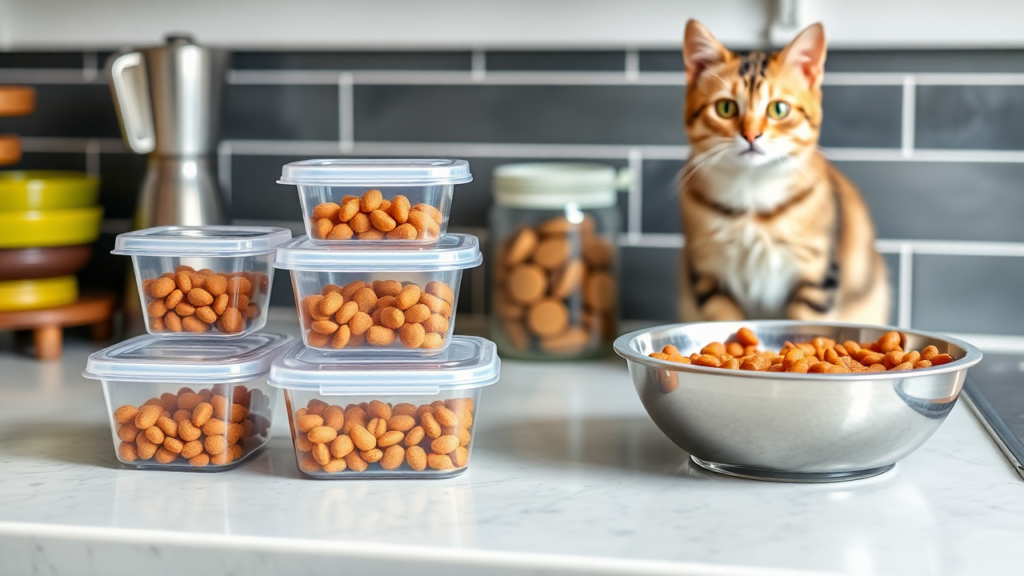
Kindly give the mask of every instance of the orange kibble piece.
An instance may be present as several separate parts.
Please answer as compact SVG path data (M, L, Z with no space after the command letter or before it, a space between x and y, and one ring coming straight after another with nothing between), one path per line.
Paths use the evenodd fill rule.
M946 364L955 360L950 354L939 354L933 357L932 357L930 361L933 366L938 366Z
M396 221L388 214L381 210L378 209L371 212L369 216L369 219L374 228L383 232L389 232L395 229L397 225Z
M708 367L714 367L716 368L721 366L721 362L719 358L714 355L707 353L702 353L698 358L692 361L693 365Z
M895 331L891 331L880 337L877 342L880 352L885 353L898 349L900 347L901 337L899 333Z
M361 335L368 331L373 325L373 322L369 314L358 310L352 317L349 322L348 325L353 335Z
M331 202L326 203L323 203L316 206L313 211L313 217L319 219L325 218L331 220L337 219L338 214L341 210L341 206L339 204Z
M365 213L369 213L379 208L383 200L382 193L378 190L374 189L365 192L360 200L360 210Z
M750 328L743 327L738 330L736 334L737 340L742 346L756 346L759 344L759 340Z
M314 237L324 239L328 237L334 228L334 223L329 218L320 218L315 221L313 225L313 233Z

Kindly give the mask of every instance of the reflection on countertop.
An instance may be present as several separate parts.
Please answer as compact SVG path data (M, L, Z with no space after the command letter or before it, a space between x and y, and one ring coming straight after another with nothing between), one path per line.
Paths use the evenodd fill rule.
M934 438L888 473L864 481L819 485L774 484L720 477L698 468L654 426L641 407L620 360L575 364L504 362L502 382L483 391L473 460L467 473L448 480L318 481L299 476L279 405L272 440L262 452L232 471L213 474L128 470L115 459L100 384L80 378L89 345L72 342L60 362L43 363L0 352L0 573L128 573L145 561L148 573L235 571L253 574L350 572L475 574L554 573L652 574L681 573L777 574L776 569L826 573L923 575L1001 573L1016 562L1013 552L1024 530L1024 485L965 406L957 406ZM293 325L274 322L268 329L287 330Z

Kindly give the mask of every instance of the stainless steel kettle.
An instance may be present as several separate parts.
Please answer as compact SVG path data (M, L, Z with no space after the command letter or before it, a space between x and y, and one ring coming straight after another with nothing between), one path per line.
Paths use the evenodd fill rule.
M198 46L188 36L170 35L164 45L115 53L107 62L110 84L124 139L128 147L136 153L149 155L147 173L141 189L134 223L137 229L161 225L203 225L228 223L223 196L214 173L214 158L219 138L220 113L228 63L229 52Z

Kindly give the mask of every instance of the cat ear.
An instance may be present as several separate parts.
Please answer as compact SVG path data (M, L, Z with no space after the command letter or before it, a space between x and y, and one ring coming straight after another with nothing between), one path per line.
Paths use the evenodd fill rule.
M717 41L707 28L695 20L690 19L686 24L683 46L683 56L688 84L692 85L703 71L709 67L723 62L727 59L729 52L721 43Z
M816 88L820 86L823 76L823 70L826 57L826 41L823 26L819 23L815 23L805 29L781 51L781 59L784 64L799 69L807 79L811 87Z

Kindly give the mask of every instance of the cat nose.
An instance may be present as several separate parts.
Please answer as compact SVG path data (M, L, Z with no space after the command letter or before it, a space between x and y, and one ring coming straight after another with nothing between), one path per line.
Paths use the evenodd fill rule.
M746 140L751 144L753 144L755 140L763 134L763 132L759 132L754 130L745 130L742 134L745 140Z

